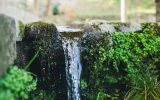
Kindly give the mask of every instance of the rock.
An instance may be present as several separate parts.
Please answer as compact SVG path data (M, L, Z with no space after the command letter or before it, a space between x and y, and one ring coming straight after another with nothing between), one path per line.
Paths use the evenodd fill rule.
M93 48L98 51L96 47L97 44L104 44L105 49L108 49L113 44L112 39L112 34L114 34L116 32L133 32L142 31L142 29L141 24L135 23L110 23L104 22L88 21L86 24L85 22L83 26L84 30L84 34L81 43L81 56L83 68L82 74L82 78L83 76L85 77L89 76L88 74L89 72L87 71L86 73L85 70L91 69L89 68L93 67L94 62L94 58L95 60L96 58L94 53L92 57L88 57L88 53L91 51L91 47L93 50ZM86 77L85 79L87 79Z
M15 20L10 17L0 14L0 23L1 21L0 26L0 57L1 55L0 60L0 76L4 75L3 74L6 70L9 65L14 63L14 61L16 57L16 35L15 24Z
M60 37L54 24L52 24L41 22L36 22L28 24L25 27L25 36L21 43L21 47L24 48L21 50L23 55L25 65L34 55L39 49L40 51L39 55L37 58L29 67L30 71L37 75L39 84L39 87L37 88L41 89L53 91L53 90L57 93L56 96L59 97L63 94L63 96L65 96L67 92L66 91L66 84L65 69L65 65L64 52L62 46L62 42ZM64 86L63 87L63 88L60 87Z
M84 29L84 33L83 37L82 42L83 43L87 45L87 44L92 42L93 46L95 44L97 40L98 40L105 35L106 37L107 35L109 42L108 40L109 45L112 45L112 34L114 34L116 32L133 32L142 31L142 25L138 23L111 23L103 22L103 21L101 22L92 20L90 21L89 21L85 23L84 23L83 27Z

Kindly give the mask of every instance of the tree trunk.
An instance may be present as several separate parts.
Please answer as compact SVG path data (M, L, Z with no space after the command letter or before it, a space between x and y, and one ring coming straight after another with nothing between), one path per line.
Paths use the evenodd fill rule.
M34 9L37 10L37 5L38 1L36 0L34 0L33 4L34 2L33 6L34 4Z
M159 22L160 22L160 0L155 0L156 6L156 21Z
M126 0L121 0L121 22L126 22Z
M37 0L33 0L32 9L34 13L37 13L38 3L38 1Z
M46 5L45 16L48 16L49 13L51 0L46 0Z

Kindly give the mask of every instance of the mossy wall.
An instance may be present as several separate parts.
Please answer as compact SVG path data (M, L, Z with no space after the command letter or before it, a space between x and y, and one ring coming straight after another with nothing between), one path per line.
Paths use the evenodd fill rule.
M159 70L160 62L160 34L159 36L160 30L160 23L143 23L139 24L117 23L110 23L96 22L92 22L85 25L85 37L83 38L81 50L82 63L83 67L81 88L83 92L82 93L82 98L89 100L95 100L95 98L102 100L123 100L126 93L133 85L133 81L138 80L139 77L143 81L147 81L142 79L148 75L147 77L154 77L156 80L155 72L157 76L158 75L157 71ZM143 69L149 69L151 72L147 72ZM86 84L85 86L84 88L84 84Z
M47 91L50 93L54 91L56 92L56 97L60 99L66 98L66 87L65 68L64 54L63 51L62 44L59 38L59 35L56 28L54 24L51 24L43 22L35 22L33 23L32 23L25 25L24 36L23 40L18 42L17 43L17 47L19 48L18 53L19 58L18 58L16 63L23 67L24 66L30 61L37 51L38 52L39 52L38 56L32 64L30 65L29 70L38 76L38 88L36 92L38 93L39 92L42 90ZM63 87L63 88L60 87L64 86Z
M93 100L98 97L104 97L108 99L117 100L122 99L127 89L126 85L127 81L120 81L126 78L128 72L126 72L125 67L126 67L124 63L117 64L111 59L108 66L108 57L106 61L106 57L109 55L108 51L115 46L115 41L116 39L114 34L120 33L121 34L132 34L132 33L139 34L145 34L144 39L152 40L154 38L159 37L160 29L160 23L145 23L139 24L135 23L131 24L127 23L114 23L94 22L90 22L84 24L82 28L85 31L81 40L81 59L83 67L82 70L82 77L81 82L86 86L81 88L82 99ZM19 56L17 62L21 66L25 66L34 55L38 51L40 51L39 55L34 62L30 66L29 70L34 73L38 76L38 83L39 85L37 91L41 90L45 90L50 92L55 91L57 99L66 99L67 91L66 85L65 68L64 54L62 46L62 41L59 34L56 29L55 25L42 22L36 22L34 23L28 24L25 26L24 37L22 41L17 42L17 48L19 48L18 52ZM157 69L159 69L160 62L156 62ZM151 57L158 59L159 55ZM153 38L149 35L149 37L147 34L152 34ZM123 41L123 35L122 38L118 39ZM132 37L140 37L135 35ZM157 48L160 46L155 44ZM128 38L132 40L131 36ZM118 57L124 57L123 56L116 56ZM112 55L111 58L114 58ZM141 42L141 38L140 39Z

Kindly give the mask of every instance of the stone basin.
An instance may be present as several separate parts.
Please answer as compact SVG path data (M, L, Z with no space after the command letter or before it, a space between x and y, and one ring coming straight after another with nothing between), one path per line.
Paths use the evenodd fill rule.
M69 26L57 26L57 30L60 34L62 37L71 38L71 39L76 37L80 37L80 39L83 35L83 30L81 29L76 28Z

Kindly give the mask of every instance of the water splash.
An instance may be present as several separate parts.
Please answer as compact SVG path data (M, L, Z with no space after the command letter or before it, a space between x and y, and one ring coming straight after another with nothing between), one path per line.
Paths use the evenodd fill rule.
M80 95L79 91L80 83L80 78L82 67L80 61L80 52L78 44L78 39L63 39L63 47L65 55L66 71L66 78L68 85L68 100L80 100Z

